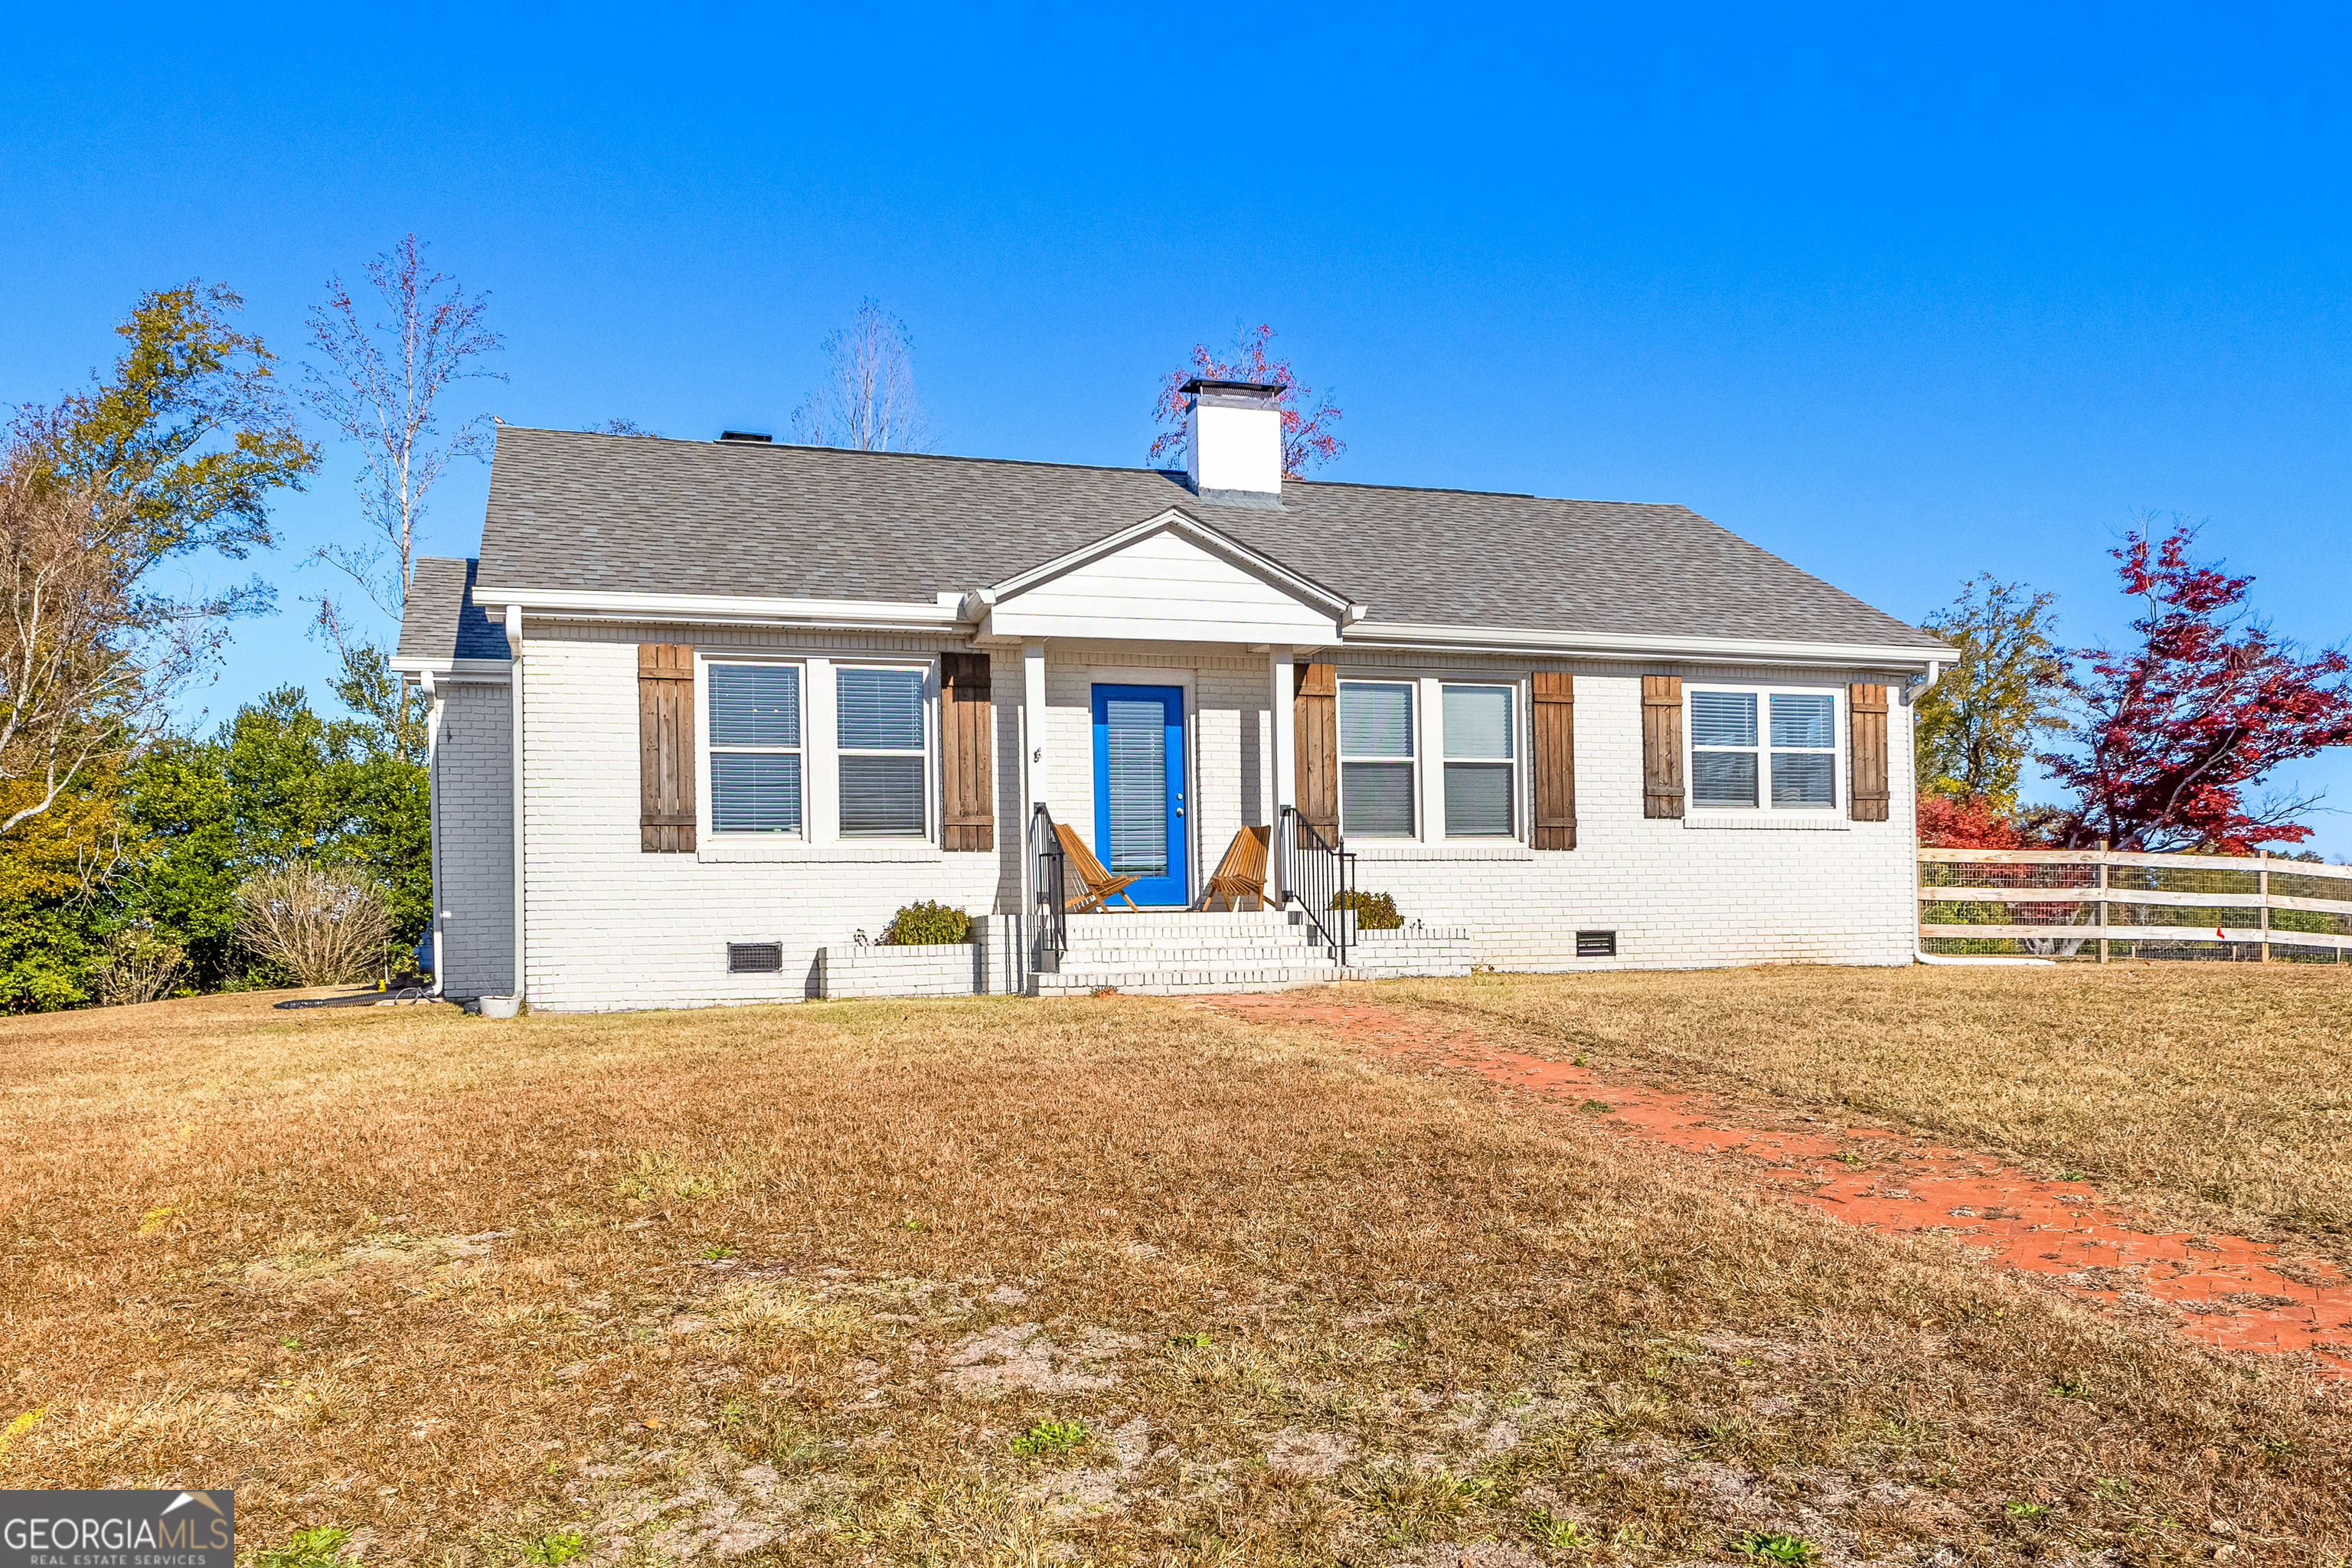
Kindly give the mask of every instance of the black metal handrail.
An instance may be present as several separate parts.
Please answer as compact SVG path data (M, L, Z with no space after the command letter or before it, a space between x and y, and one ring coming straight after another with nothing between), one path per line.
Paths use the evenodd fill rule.
M1067 951L1066 908L1066 858L1046 805L1036 804L1030 822L1030 853L1033 869L1033 906L1037 931L1033 967L1038 973L1058 973L1061 960Z
M1355 855L1323 838L1318 829L1293 805L1281 808L1277 851L1281 897L1286 902L1297 899L1313 928L1339 966L1346 967L1353 935L1352 898L1355 889Z

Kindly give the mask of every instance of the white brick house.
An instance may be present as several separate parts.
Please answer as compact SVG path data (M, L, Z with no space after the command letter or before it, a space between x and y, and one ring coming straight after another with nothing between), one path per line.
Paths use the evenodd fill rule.
M522 992L534 1006L582 1010L978 989L1194 988L1286 984L1343 973L1328 894L1347 853L1357 889L1392 894L1408 930L1352 941L1347 973L1910 961L1916 909L1909 703L1948 649L1682 508L1286 480L1271 388L1196 382L1190 470L1120 469L501 427L480 557L419 563L395 664L433 696L436 932L442 985L455 998ZM1198 913L1206 879L1243 828L1273 829L1268 913ZM926 899L976 915L977 950L868 949L901 905ZM1144 907L1056 919L1046 886L1079 892L1076 863L1051 853L1064 824Z

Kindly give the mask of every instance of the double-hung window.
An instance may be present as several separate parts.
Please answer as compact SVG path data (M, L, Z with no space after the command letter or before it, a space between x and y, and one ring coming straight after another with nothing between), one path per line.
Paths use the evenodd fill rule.
M843 838L921 838L928 828L926 676L921 668L836 667L838 833Z
M713 663L707 666L711 827L715 833L800 836L803 830L802 670L797 665L765 663Z
M1836 717L1834 695L1827 692L1693 689L1689 693L1691 805L1697 809L1827 809L1836 806Z
M1341 830L1344 836L1411 837L1415 830L1413 682L1343 680L1339 683Z
M1514 690L1510 686L1447 684L1442 688L1445 837L1510 837L1515 830Z

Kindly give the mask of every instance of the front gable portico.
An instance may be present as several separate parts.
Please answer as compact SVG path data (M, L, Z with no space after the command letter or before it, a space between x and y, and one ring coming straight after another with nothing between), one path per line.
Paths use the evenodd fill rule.
M981 638L1027 641L1050 638L1320 647L1332 644L1363 611L1339 594L1176 510L1171 510L973 594L967 614L980 622Z

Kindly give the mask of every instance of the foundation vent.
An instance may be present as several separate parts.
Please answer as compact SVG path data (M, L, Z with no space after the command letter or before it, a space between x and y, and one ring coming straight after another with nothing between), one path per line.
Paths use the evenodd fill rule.
M780 973L783 967L781 943L730 943L727 945L728 967L730 973Z

